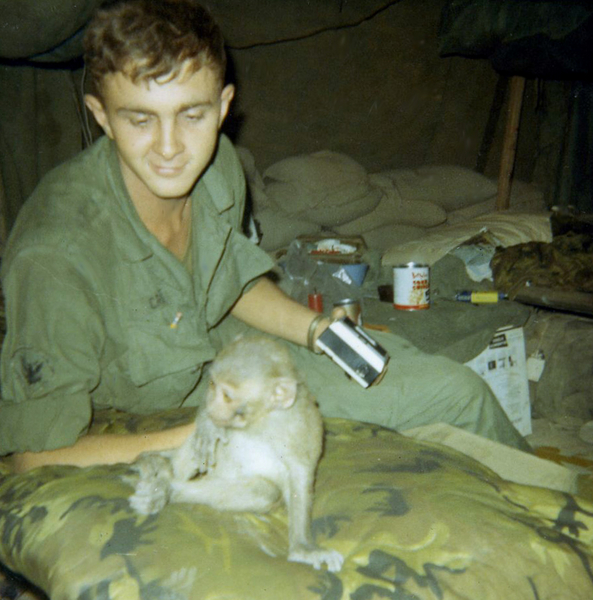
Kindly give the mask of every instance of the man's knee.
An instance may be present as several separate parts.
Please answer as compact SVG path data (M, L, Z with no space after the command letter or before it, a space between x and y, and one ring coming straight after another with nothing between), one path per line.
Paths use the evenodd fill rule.
M458 397L467 399L469 401L479 401L484 402L497 401L490 387L484 379L470 368L463 365L460 365L455 378L457 380L452 384Z

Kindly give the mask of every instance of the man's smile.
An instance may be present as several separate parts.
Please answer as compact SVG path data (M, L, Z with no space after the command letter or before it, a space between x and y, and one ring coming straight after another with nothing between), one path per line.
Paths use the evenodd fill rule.
M158 175L164 177L175 177L179 175L184 169L185 165L174 166L170 165L160 165L152 163L150 165L153 171Z

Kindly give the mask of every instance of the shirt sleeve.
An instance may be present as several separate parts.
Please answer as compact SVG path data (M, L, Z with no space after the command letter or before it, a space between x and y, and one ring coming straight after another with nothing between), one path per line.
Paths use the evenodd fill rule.
M98 384L100 375L99 360L104 338L104 330L97 304L97 297L89 283L73 260L54 248L40 247L28 247L15 255L4 274L3 281L6 308L7 334L3 344L0 365L2 396L0 403L0 455L15 452L49 450L73 444L89 426L92 414L90 393Z

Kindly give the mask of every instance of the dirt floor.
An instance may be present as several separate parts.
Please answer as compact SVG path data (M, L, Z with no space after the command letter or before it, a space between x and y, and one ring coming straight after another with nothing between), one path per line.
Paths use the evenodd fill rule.
M528 442L540 457L549 459L564 465L567 467L586 474L593 474L593 421L584 422L580 419L567 417L554 420L546 418L532 419L533 433L526 438Z
M577 481L578 489L578 494L589 499L593 499L593 421L584 422L578 419L565 418L555 422L549 419L542 418L532 420L533 433L526 438L538 457L550 460L574 471L579 474Z

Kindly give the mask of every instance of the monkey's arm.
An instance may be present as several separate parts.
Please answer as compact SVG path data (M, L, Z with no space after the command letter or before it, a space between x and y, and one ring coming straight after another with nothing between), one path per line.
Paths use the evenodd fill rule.
M215 426L203 406L201 407L196 416L194 429L179 448L172 456L172 465L175 480L187 481L199 473L203 473L216 464L216 449L219 442L227 443L227 431L223 428Z
M130 504L135 511L144 514L153 514L162 510L169 501L175 483L183 485L199 473L205 473L216 464L216 450L219 442L227 443L227 433L225 429L217 427L208 416L205 409L201 407L196 416L194 429L179 448L157 452L142 453L133 464L133 470L137 472L139 478L135 481L127 477L124 479L134 485L134 493L129 500Z
M308 330L312 321L318 314L297 302L288 296L270 280L264 277L237 301L232 311L233 315L249 325L267 333L274 335L303 346L307 345ZM314 338L315 340L329 325L329 319L324 319L317 327Z

